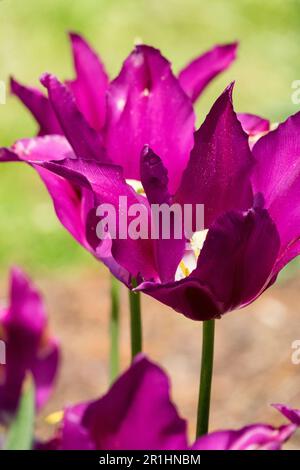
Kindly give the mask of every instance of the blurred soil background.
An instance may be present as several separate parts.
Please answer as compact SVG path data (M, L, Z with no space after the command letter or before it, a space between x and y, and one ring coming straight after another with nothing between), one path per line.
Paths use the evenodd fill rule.
M75 2L70 0L1 0L0 5L0 80L8 81L9 74L36 87L41 72L50 71L62 78L71 78L73 74L66 32L72 30L82 33L99 52L112 78L117 74L123 60L133 47L134 40L138 38L159 48L173 62L175 72L192 58L217 43L240 40L239 58L234 65L211 85L197 105L198 121L202 121L213 102L230 81L236 80L234 99L236 110L256 113L278 122L300 109L291 101L292 81L300 79L300 2L296 0L234 0L230 2L223 0L202 1L196 0L79 0ZM52 430L44 421L45 416L69 403L97 397L108 388L108 351L109 277L107 271L71 239L57 221L48 196L37 175L27 166L3 164L0 169L0 298L6 297L9 265L18 264L30 274L44 294L53 332L60 338L63 351L63 361L55 393L40 417L38 428L40 435L47 436ZM292 342L300 337L300 266L296 259L280 277L277 283L250 307L227 315L216 324L216 357L213 389L211 429L237 427L256 421L282 423L282 418L268 405L273 402L284 402L300 408L300 367L291 363ZM143 297L144 349L149 356L163 365L171 376L173 396L182 416L188 419L191 439L194 433L201 344L201 324L188 320L149 298ZM34 135L37 127L26 110L13 98L8 95L6 105L0 105L0 145L8 145L18 138ZM121 346L122 368L126 368L130 361L127 294L123 288ZM290 448L300 447L300 434L289 443Z

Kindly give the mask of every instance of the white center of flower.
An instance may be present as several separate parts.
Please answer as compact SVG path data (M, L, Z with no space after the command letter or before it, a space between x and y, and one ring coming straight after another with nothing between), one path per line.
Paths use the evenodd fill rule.
M198 258L205 241L208 231L209 230L203 230L194 233L192 238L189 243L187 241L185 252L183 257L178 266L175 276L176 281L184 278L188 276L196 267Z

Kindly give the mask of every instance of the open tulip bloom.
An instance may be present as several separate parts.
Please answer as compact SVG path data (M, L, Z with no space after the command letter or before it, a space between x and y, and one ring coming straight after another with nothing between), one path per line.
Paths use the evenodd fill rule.
M278 450L292 435L300 424L300 411L291 409L282 405L275 405L282 414L288 418L289 422L277 428L266 424L252 424L238 430L222 430L205 435L197 439L191 446L188 442L186 422L179 415L170 398L169 383L168 378L162 369L142 355L138 355L129 369L115 382L106 395L97 400L67 407L64 411L62 422L55 436L47 443L40 446L44 449L69 450L81 449L86 450L211 450Z
M11 271L9 307L0 309L0 337L5 347L4 361L0 364L0 422L5 423L9 422L17 410L24 380L27 373L32 375L35 387L36 406L38 410L46 402L53 387L59 363L59 350L57 340L49 335L47 328L47 318L41 296L31 282L20 269L15 268Z
M76 79L63 84L51 74L44 74L40 80L49 95L24 86L12 79L12 90L30 110L40 125L38 137L19 140L10 148L0 150L0 161L26 162L38 172L50 194L59 220L77 241L108 267L113 275L135 293L144 292L191 319L203 321L203 342L197 435L207 434L213 354L214 319L251 303L274 283L280 270L300 253L300 113L295 114L272 131L269 121L254 115L235 113L232 100L233 84L229 85L215 102L200 128L195 130L194 102L213 78L228 67L235 58L237 44L218 46L192 62L175 77L169 63L158 50L146 45L138 45L125 61L117 78L110 82L101 61L81 37L72 33L71 38L76 74ZM285 438L287 427L275 432L273 428L255 426L236 432L227 431L203 437L199 445L226 448L247 446L278 447ZM119 381L106 397L88 407L79 405L80 415L79 422L97 429L89 443L94 449L109 445L130 447L134 444L108 438L93 420L88 409L100 410L100 422L107 420L101 400L111 409L110 396L114 396ZM141 349L139 306L131 293L132 349L133 355ZM177 220L174 207L182 214L188 212L191 224L187 232L184 219ZM164 210L157 219L156 207L167 209L169 226L168 237L163 226L166 218ZM65 415L61 436L69 428L68 413L73 413L72 408ZM114 213L114 223L108 221L106 212ZM155 447L156 440L147 443L148 448ZM198 225L199 207L203 217ZM274 434L276 443L267 439ZM143 432L137 432L142 444ZM125 382L131 371L120 380Z
M116 277L131 288L133 278L138 282L137 289L148 294L194 320L207 320L217 318L229 311L249 304L274 282L278 273L299 251L299 187L300 113L294 116L258 140L251 151L249 145L249 136L244 130L233 108L231 84L218 98L199 130L194 133L194 114L190 96L197 96L189 88L196 84L188 79L187 68L177 79L172 73L169 62L157 50L147 46L137 46L126 60L118 77L106 89L105 123L97 131L79 110L71 90L51 75L44 75L41 79L49 94L49 100L40 97L39 105L46 117L50 108L64 135L46 136L18 141L10 150L2 150L2 160L25 160L37 169L51 194L59 219L78 241L105 263ZM109 203L118 211L121 196L126 198L128 207L138 204L151 217L151 204L204 205L204 228L188 241L184 235L180 238L113 238L108 231L106 239L97 238L97 207ZM96 82L97 72L89 74L78 66L84 62L81 49L76 65L82 79L77 78L76 88L87 94L86 87ZM267 130L261 120L243 116L242 122L248 124L250 134ZM87 47L77 36L74 43L82 48ZM83 49L90 59L96 60L89 50ZM103 69L97 61L99 75L101 70L103 83ZM236 46L228 46L232 54Z

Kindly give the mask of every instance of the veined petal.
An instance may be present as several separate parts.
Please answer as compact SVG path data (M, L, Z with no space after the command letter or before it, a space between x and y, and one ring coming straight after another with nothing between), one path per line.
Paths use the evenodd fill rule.
M238 43L235 42L230 44L218 45L198 57L185 67L179 74L179 79L180 85L193 102L196 100L205 88L212 80L216 76L228 68L235 59Z
M42 92L37 89L24 86L12 78L11 81L11 89L12 93L18 97L29 110L40 126L39 135L56 134L62 134L62 130L54 112L48 99Z
M150 145L154 152L160 156L164 165L168 171L170 193L174 194L180 180L180 176L187 163L190 151L193 145L194 115L191 102L183 91L171 70L170 63L155 49L148 46L138 46L127 58L119 75L110 85L108 93L108 119L106 131L106 140L107 152L112 161L122 166L126 178L140 180L139 169L140 155L144 145Z
M99 131L103 128L106 116L106 94L108 86L108 77L106 72L104 66L95 52L83 38L79 35L74 33L70 33L70 37L73 55L74 65L76 72L76 80L66 82L73 92L78 107L91 127Z

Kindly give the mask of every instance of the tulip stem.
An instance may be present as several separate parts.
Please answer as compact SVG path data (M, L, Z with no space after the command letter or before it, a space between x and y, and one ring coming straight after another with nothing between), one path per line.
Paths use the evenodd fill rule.
M208 432L210 407L213 366L214 346L214 342L215 320L203 321L202 351L200 381L198 402L197 423L196 438Z
M129 291L130 315L131 344L131 359L133 360L138 353L142 351L142 331L141 312L141 308L140 293L138 292ZM136 287L136 282L135 280L132 281L133 287Z
M111 345L110 356L110 381L113 382L118 375L119 371L119 321L120 299L120 285L118 280L111 275L111 307L110 330Z

